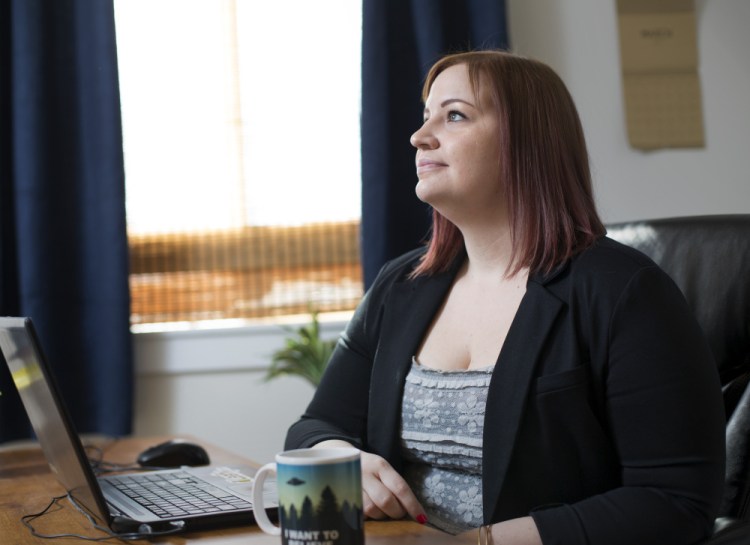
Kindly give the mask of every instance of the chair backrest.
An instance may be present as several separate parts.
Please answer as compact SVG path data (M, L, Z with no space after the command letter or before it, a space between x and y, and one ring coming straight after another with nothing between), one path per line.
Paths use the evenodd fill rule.
M727 417L727 462L725 495L719 516L746 519L750 514L750 391L747 384L750 380L750 214L688 217L628 222L608 225L608 236L635 248L649 256L670 275L682 291L706 335L718 367L722 383Z

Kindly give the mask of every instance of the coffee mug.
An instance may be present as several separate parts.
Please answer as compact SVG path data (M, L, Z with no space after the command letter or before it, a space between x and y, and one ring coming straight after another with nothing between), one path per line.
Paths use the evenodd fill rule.
M281 535L283 545L364 545L364 524L360 456L360 451L354 448L308 449L287 450L275 456L276 463L266 464L256 473L252 492L255 516L259 527L265 532L274 535ZM267 476L276 474L278 494L278 507L280 527L272 524L267 515L263 503L263 486Z

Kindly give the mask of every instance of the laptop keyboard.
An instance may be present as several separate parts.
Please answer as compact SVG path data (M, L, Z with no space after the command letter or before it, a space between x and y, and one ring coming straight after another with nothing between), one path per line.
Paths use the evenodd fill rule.
M108 481L121 492L161 518L240 510L251 508L252 503L186 473L178 472L165 474L143 474L109 477Z

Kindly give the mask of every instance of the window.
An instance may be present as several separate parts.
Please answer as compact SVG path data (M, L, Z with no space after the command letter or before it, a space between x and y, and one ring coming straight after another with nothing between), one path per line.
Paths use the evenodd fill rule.
M132 324L262 317L353 308L362 295L358 237L360 206L360 150L359 127L361 3L348 0L276 0L267 3L250 0L115 0L125 157L128 229L131 257Z

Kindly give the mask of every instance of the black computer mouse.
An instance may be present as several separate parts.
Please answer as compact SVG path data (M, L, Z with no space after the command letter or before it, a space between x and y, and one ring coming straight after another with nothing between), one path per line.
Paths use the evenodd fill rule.
M210 461L208 454L204 448L196 444L182 440L174 439L158 444L147 449L138 455L137 462L140 466L149 467L171 468L185 466L195 466L208 465Z

